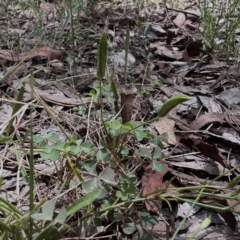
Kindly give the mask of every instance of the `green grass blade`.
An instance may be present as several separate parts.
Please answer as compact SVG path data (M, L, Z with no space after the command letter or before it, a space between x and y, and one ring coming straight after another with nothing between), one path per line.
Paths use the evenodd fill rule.
M78 7L80 7L80 3L79 2L75 4L74 4L71 10L70 8L68 11L67 16L63 25L62 29L60 33L60 38L62 35L62 34L70 20L71 20L73 14L74 14Z
M73 214L78 211L82 208L90 204L99 197L102 191L103 190L97 190L92 192L91 192L87 194L86 194L75 202L69 207L67 209L67 216L71 215L72 214Z
M33 112L33 108L31 105L30 112L30 133L31 137L30 144L30 160L29 164L30 170L29 184L30 188L29 208L29 209L31 213L34 208L34 153L33 148L34 150L33 141L33 118L32 116ZM29 226L29 232L31 239L33 235L33 221L34 220L30 219ZM32 72L30 80L31 81L30 83L33 87L34 79L33 72ZM33 99L33 96L32 97Z
M6 133L7 138L10 134L13 122L15 118L16 117L12 118L9 122ZM21 102L23 98L24 91L24 87L22 86L19 92L17 99L18 102ZM12 116L20 109L21 105L20 103L16 103L13 109Z
M60 234L56 228L55 226L51 225L46 228L33 239L36 240L44 240L48 239L55 240L59 240L60 238Z

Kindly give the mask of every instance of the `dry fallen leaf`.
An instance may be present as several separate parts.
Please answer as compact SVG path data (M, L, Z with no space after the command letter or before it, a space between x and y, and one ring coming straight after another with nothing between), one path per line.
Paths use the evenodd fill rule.
M166 188L167 182L165 182L164 183L163 178L170 170L166 164L162 163L166 168L166 170L162 172L159 172L155 170L153 170L153 164L150 164L145 168L143 178L142 176L143 196L145 196L153 197L157 196L157 191L159 191ZM156 200L153 202L145 202L146 207L149 211L158 212L160 208L161 210L162 205L162 201L160 200Z
M186 19L185 14L183 13L179 13L175 19L172 21L179 27L181 27L184 23Z
M155 123L155 127L159 133L160 134L167 133L168 135L168 142L171 144L176 144L176 138L174 133L175 121L170 119L169 120L169 116L176 117L177 112L177 108L175 108L170 111L169 115L166 116L158 119L159 120Z
M27 61L33 58L38 56L50 58L51 60L55 59L59 59L66 58L68 55L65 51L61 50L53 49L48 46L40 46L42 47L38 47L32 51L20 53L21 54L15 54L10 51L6 50L0 50L0 58L6 59L7 60L16 62L24 60L25 61Z

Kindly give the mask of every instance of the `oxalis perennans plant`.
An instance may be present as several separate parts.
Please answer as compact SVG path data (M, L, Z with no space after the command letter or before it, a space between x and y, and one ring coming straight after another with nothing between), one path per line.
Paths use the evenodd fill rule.
M145 228L158 222L148 211L143 209L138 216L134 214L135 204L144 202L147 197L142 197L139 191L136 187L138 180L137 176L127 169L124 162L131 158L127 144L130 139L135 139L139 142L145 138L150 138L155 146L155 151L153 155L145 149L138 151L139 156L144 160L156 162L154 165L157 170L162 171L164 166L156 160L161 160L161 137L155 136L147 132L145 125L164 116L173 108L179 104L190 99L188 96L178 96L171 99L166 102L159 111L157 117L145 123L131 121L123 124L120 117L112 117L108 115L104 109L103 96L107 96L111 99L117 101L119 97L116 84L113 80L109 88L103 85L103 81L107 62L107 38L106 33L103 33L99 45L98 63L97 70L99 82L95 86L96 91L91 92L92 99L97 104L94 109L89 108L89 122L92 115L95 120L89 123L90 127L99 131L99 142L94 142L88 139L79 139L73 135L68 137L66 141L61 140L59 134L55 133L49 133L43 130L40 135L33 135L30 133L32 143L38 144L38 148L31 146L30 157L34 163L34 157L33 152L39 152L42 159L56 161L66 162L65 168L67 169L68 173L67 177L63 179L62 170L56 163L56 176L62 181L62 185L56 197L47 201L45 199L34 205L34 199L31 200L31 207L28 213L24 213L0 196L0 211L3 218L0 221L1 239L27 239L42 240L50 238L58 240L70 229L75 226L80 222L87 222L103 226L107 219L111 220L113 224L121 220L125 224L123 228L125 235L137 231L141 240L146 236L151 237ZM72 202L67 206L63 206L56 214L56 201L70 189L81 189L84 193L80 198ZM70 217L81 210L84 214L79 219L70 223L67 221ZM26 179L31 187L32 196L34 196L34 180L27 177L27 172L23 171ZM71 181L74 176L78 178L79 184L74 186ZM93 207L92 204L96 199L100 202L99 207ZM7 138L2 138L3 141L11 140L9 132ZM19 158L20 149L19 148L17 156ZM86 174L91 178L86 179ZM19 108L16 107L16 115ZM32 168L31 173L35 174ZM29 166L33 168L34 164ZM119 106L120 111L122 106Z
M60 138L58 133L48 133L42 130L41 135L31 136L32 141L38 144L38 148L31 146L30 157L34 160L33 152L40 152L42 159L66 162L62 167L67 175L63 177L61 168L56 164L56 176L62 181L62 185L55 197L49 201L43 200L37 204L33 204L31 209L27 213L20 210L0 196L0 209L1 217L0 221L1 239L27 239L42 240L51 238L58 240L67 232L72 230L74 226L81 224L102 226L106 232L115 222L126 235L132 235L137 240L152 239L146 228L156 224L158 219L140 205L146 201L162 200L168 202L173 201L190 203L192 207L197 206L218 211L228 211L235 212L234 208L240 201L238 197L239 191L233 188L239 183L240 177L236 177L225 187L213 186L210 182L197 186L171 188L169 193L161 188L155 197L142 196L137 184L139 179L129 166L134 157L137 156L146 162L153 162L154 168L159 171L165 171L164 167L161 163L161 141L165 136L156 136L148 132L144 127L149 123L155 121L164 116L173 108L189 98L181 95L168 100L158 112L157 116L147 122L130 121L123 124L117 112L113 110L112 115L107 113L103 107L105 103L103 97L108 98L109 102L118 99L117 85L113 82L110 86L106 86L102 81L105 74L107 55L107 36L104 32L99 45L98 68L99 82L94 85L95 90L90 93L92 100L87 110L89 126L93 131L98 131L97 141L92 141L90 132L84 139L73 135L63 142ZM146 149L134 149L136 153L131 153L128 144L129 138L139 142L146 139L152 143L155 149L153 154ZM68 201L68 205L62 206L56 213L56 201L74 189L81 195ZM229 199L235 201L231 206L217 205L210 205L208 199L206 202L206 196L214 196L214 199ZM210 224L210 220L207 216L201 227L188 239L193 239L196 234ZM20 172L26 179L31 187L30 191L34 192L34 183L29 182L27 170ZM172 240L176 237L178 231L188 216L187 214L174 234ZM9 132L6 138L2 137L1 141L13 141ZM232 193L221 194L220 189L232 189ZM74 185L71 180L75 175L80 182ZM20 108L16 105L14 117L18 112ZM20 159L20 148L15 155ZM84 114L83 109L79 109L79 114ZM75 219L70 217L79 212ZM95 107L91 107L91 103L95 103ZM230 172L240 167L236 166ZM221 175L211 181L216 181ZM21 99L21 93L17 99ZM119 112L123 106L119 106ZM97 204L93 204L95 200Z
M94 84L94 90L89 93L95 106L89 109L89 118L93 116L94 121L90 123L92 129L98 129L99 141L97 144L89 140L78 139L76 136L70 136L68 142L63 143L59 138L58 134L42 132L41 136L34 136L34 142L39 144L42 149L40 154L43 159L48 159L55 161L61 158L67 159L67 166L71 171L66 179L62 181L66 188L70 187L71 180L75 174L81 183L83 189L87 195L95 191L101 192L98 198L101 203L101 208L97 211L89 213L89 217L94 215L93 221L101 225L104 220L104 216L115 221L119 221L123 216L125 203L127 208L130 202L143 202L145 198L140 198L139 192L135 186L138 181L137 177L130 172L127 172L124 165L128 158L130 158L128 144L131 138L137 141L141 141L146 138L152 139L151 142L156 147L153 155L146 149L140 149L137 154L142 158L154 162L154 166L158 171L162 171L166 168L158 160L162 158L161 151L161 138L164 139L164 136L155 136L147 131L144 126L167 115L169 111L181 103L190 99L190 97L183 95L176 96L166 101L158 112L157 116L147 122L143 122L131 121L123 124L118 112L111 116L105 111L103 100L105 98L116 103L118 111L123 107L118 105L119 96L116 83L112 79L110 85L103 84L107 62L107 52L108 46L106 33L104 31L99 43L97 70L98 82ZM40 215L36 214L32 216L34 219L43 217L47 220L52 220L59 223L59 221L53 220L51 214L46 215L48 211L44 210ZM146 209L141 212L143 220L147 215L150 220L151 215ZM85 180L82 171L87 172L91 175L91 179ZM81 114L85 113L84 109L74 108ZM139 221L136 228L131 228L139 231L141 225ZM106 166L101 170L97 169L99 164ZM115 207L120 204L124 209ZM66 211L68 216L68 209L65 209L63 216ZM57 168L57 174L62 171ZM105 198L110 194L111 198ZM128 224L125 230L127 233ZM55 204L51 202L51 207ZM151 223L145 223L146 226ZM131 210L129 214L132 214Z

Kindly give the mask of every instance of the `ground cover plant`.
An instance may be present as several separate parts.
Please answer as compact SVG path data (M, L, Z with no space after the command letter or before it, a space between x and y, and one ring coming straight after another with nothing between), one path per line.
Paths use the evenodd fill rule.
M239 221L239 101L239 30L238 1L223 2L214 0L208 1L157 2L153 1L113 2L71 0L61 1L16 1L6 1L0 8L0 15L3 22L1 27L0 72L1 107L0 112L1 179L0 210L0 239L213 239L239 239L238 225Z

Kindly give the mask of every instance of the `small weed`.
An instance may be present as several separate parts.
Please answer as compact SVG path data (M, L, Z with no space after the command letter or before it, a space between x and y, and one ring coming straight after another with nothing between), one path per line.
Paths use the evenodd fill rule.
M203 27L204 31L202 36L204 41L205 46L205 50L210 51L211 56L214 56L221 53L221 56L226 56L227 60L237 59L234 57L238 55L239 50L235 43L235 41L240 23L240 17L238 13L239 1L235 0L231 0L224 3L220 3L219 1L215 0L205 1L207 0L199 0L198 2L200 7L201 13L201 20Z

